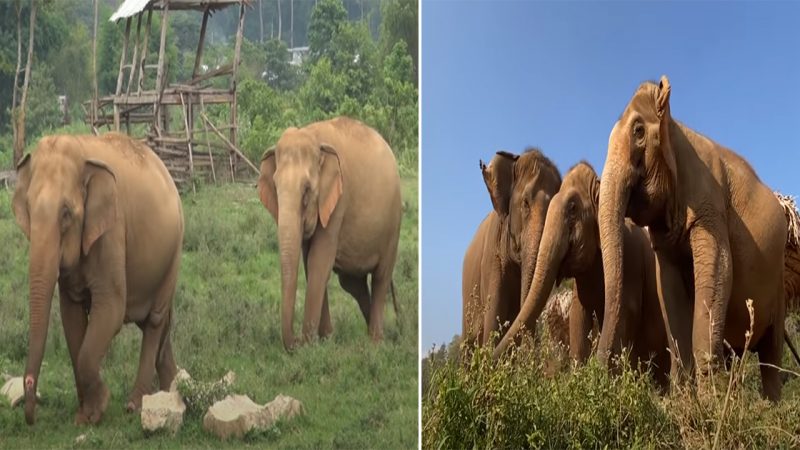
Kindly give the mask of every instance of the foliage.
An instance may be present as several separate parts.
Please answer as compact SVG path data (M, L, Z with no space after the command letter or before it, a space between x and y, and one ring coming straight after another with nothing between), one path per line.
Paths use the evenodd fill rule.
M341 0L320 0L312 11L308 34L308 38L310 50L310 59L313 64L325 56L330 60L334 59L333 51L330 46L333 41L334 36L338 33L342 25L346 23L347 17L347 13Z
M281 346L280 299L280 271L275 222L264 209L251 185L201 186L197 193L182 197L186 225L182 265L174 304L175 322L171 334L177 363L197 380L216 380L229 369L237 373L233 393L246 394L260 405L280 394L292 396L305 404L305 416L279 425L277 431L249 436L244 443L236 440L220 441L203 431L201 421L188 412L178 436L143 434L138 414L126 414L124 406L136 375L142 333L132 324L124 326L112 342L101 372L111 391L110 405L100 425L86 429L71 424L77 403L71 365L62 329L57 297L54 301L39 388L43 397L37 408L37 424L32 428L25 424L22 408L11 409L0 401L0 448L71 448L77 435L86 434L86 442L79 447L108 448L237 448L246 445L256 448L412 448L417 446L417 353L418 231L417 174L402 180L404 209L399 251L394 274L400 316L387 304L383 342L372 343L356 302L341 289L334 275L329 284L329 299L334 333L329 339L301 347L290 355ZM4 256L0 260L0 324L0 372L21 376L26 364L28 326L28 245L11 212L11 192L0 189L0 241L4 242ZM296 330L302 320L304 301L296 302ZM305 298L305 276L299 274L298 299Z
M234 393L232 385L224 380L220 380L213 382L197 380L191 378L178 380L177 389L181 396L186 406L186 412L189 418L202 418L206 411L215 403Z
M61 124L62 115L59 109L57 92L53 82L52 69L43 64L33 65L32 71L28 102L26 109L26 125L27 133L31 136L39 136L55 128Z
M632 369L623 357L617 363L617 372L614 376L594 358L578 368L568 360L565 351L544 333L536 343L528 336L499 361L493 362L489 348L470 349L459 345L457 336L448 347L435 348L422 362L422 430L423 448L717 448L786 448L800 446L800 378L791 377L784 387L782 401L776 405L760 398L760 377L754 356L745 355L743 360L735 358L729 373L722 372L712 376L711 388L703 390L690 385L674 386L670 395L661 396L647 374ZM788 368L792 363L787 349L783 365Z
M290 64L291 56L286 45L283 41L275 39L271 39L264 44L265 60L265 75L264 79L269 86L275 89L285 91L292 90L296 87L299 80L299 75L295 67Z
M416 26L418 19L418 0L384 0L381 4L382 17L381 28L381 44L384 52L387 53L392 50L399 41L405 42L406 46L413 61L413 67L415 74L418 69L418 36ZM411 80L416 86L416 76Z

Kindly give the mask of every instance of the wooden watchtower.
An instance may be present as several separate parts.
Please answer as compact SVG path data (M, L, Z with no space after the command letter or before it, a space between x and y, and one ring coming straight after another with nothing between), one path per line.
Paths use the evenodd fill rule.
M258 170L237 147L237 70L239 65L245 10L252 0L125 0L109 20L116 22L126 21L115 93L98 98L87 110L95 134L102 127L118 131L125 125L125 132L146 142L162 159L178 185L194 187L194 180L204 179L212 181L246 181L258 174ZM191 79L173 83L168 82L169 63L166 53L167 30L170 11L191 10L201 13L202 21ZM232 60L219 67L209 69L202 64L207 25L210 16L222 8L239 6L239 18ZM154 12L161 15L160 45L158 55L148 55L148 41ZM211 105L221 105L226 111L215 110L216 114L207 114L206 108ZM211 117L224 117L216 120Z

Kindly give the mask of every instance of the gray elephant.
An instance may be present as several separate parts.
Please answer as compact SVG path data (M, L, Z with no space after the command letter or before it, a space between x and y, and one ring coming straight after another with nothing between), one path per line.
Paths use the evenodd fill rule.
M275 147L265 152L262 158L258 186L260 199L277 223L281 269L282 299L282 337L285 348L290 351L294 346L293 318L299 259L302 252L307 281L303 334L305 340L318 336L325 337L332 332L327 293L327 284L332 270L337 273L341 286L357 300L373 341L382 339L385 298L392 282L392 275L397 255L402 212L399 174L393 151L378 132L358 121L343 116L334 119L313 123L302 128L289 128L282 134ZM366 280L371 274L371 290Z

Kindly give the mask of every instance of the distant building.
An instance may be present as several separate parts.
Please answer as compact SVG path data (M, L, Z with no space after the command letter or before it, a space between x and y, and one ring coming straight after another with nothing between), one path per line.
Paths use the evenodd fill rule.
M309 52L309 46L304 46L300 47L289 48L288 51L291 55L290 64L294 66L300 66L307 57Z

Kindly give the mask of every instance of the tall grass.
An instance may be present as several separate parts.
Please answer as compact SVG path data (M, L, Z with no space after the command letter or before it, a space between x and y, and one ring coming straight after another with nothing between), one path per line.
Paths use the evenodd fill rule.
M673 386L670 395L661 396L648 374L633 369L621 358L617 375L612 375L592 357L586 365L577 366L568 359L563 348L545 334L536 343L529 337L498 362L492 361L490 350L483 348L469 351L464 347L451 346L449 352L433 351L423 365L429 367L430 380L423 379L423 422L422 439L424 448L789 448L800 447L800 379L790 375L784 387L782 401L776 404L760 399L760 376L755 355L747 354L731 359L731 370L713 372L707 388L699 389L690 383ZM796 367L786 351L784 367Z
M415 175L403 178L404 211L398 259L394 274L401 317L387 304L384 339L380 344L372 344L356 301L341 289L334 275L329 284L329 300L334 332L330 339L300 348L291 355L284 352L280 336L280 272L275 225L250 185L201 186L195 194L183 194L186 231L182 264L175 302L175 323L172 334L177 363L199 381L216 381L231 369L237 374L232 392L249 395L256 403L266 403L280 393L300 399L307 414L265 433L248 435L246 444L261 448L408 448L417 446L417 183ZM0 400L0 448L70 448L78 434L88 435L78 447L132 448L216 448L238 445L234 442L221 443L201 429L201 421L189 416L177 436L143 434L138 415L127 414L123 409L137 371L141 334L137 327L127 324L114 339L103 364L103 376L113 396L100 426L79 429L71 424L77 404L71 367L55 298L40 384L41 395L35 427L25 425L21 408L12 409ZM28 313L27 286L28 244L14 222L10 206L11 192L0 190L0 240L3 244L0 274L0 373L22 376L27 352ZM303 314L305 285L301 268L295 314L297 331Z

